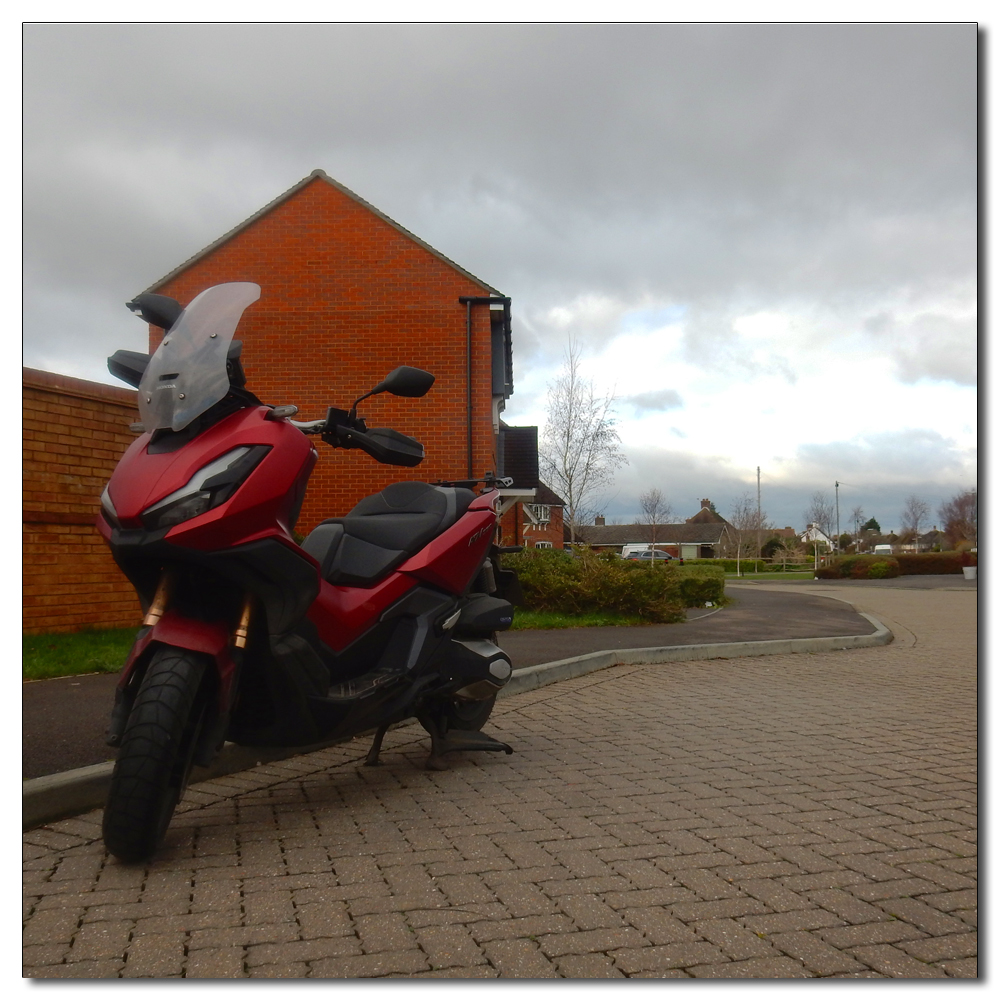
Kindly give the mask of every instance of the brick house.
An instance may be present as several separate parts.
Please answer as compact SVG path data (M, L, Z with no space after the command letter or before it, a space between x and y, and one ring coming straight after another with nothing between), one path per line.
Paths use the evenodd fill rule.
M702 499L700 511L682 523L659 524L654 527L648 524L607 525L603 516L595 517L595 524L578 527L576 533L579 542L595 549L612 549L620 554L626 545L653 544L655 548L678 558L690 559L705 558L716 558L724 556L735 540L732 527L724 518L711 508L710 500Z
M344 514L362 498L395 481L478 478L504 467L499 416L513 390L510 299L433 248L319 169L146 289L187 303L208 286L231 281L256 281L262 297L246 311L238 331L249 388L268 404L297 404L300 420L322 417L330 405L346 407L401 363L425 369L437 376L433 388L422 400L379 395L361 405L369 426L390 426L422 441L427 457L417 469L382 466L360 451L336 451L322 445L296 530L304 534L325 517ZM25 566L26 632L135 625L139 608L93 527L99 496L119 457L134 437L127 427L135 418L135 391L25 370ZM93 437L96 460L83 471L76 468L65 439L70 433ZM78 431L46 431L79 401L93 423ZM83 553L102 567L92 580L79 570ZM38 601L53 608L75 606L72 612L37 615ZM101 585L80 605L76 589L98 581ZM157 347L164 331L150 327L150 352ZM534 500L532 488L522 495L512 490L507 500ZM78 521L31 521L44 513Z
M248 387L267 404L297 404L301 420L324 416L328 405L346 407L401 363L431 371L437 379L428 396L418 400L381 395L364 402L361 412L371 426L390 426L422 441L427 458L414 470L384 466L360 452L321 448L297 528L303 534L325 517L343 514L362 498L395 481L474 478L498 469L497 437L504 401L513 392L510 299L452 261L318 169L229 232L144 290L171 296L185 305L204 288L227 281L254 281L262 287L261 298L247 310L239 328ZM158 345L163 331L150 328L150 352Z

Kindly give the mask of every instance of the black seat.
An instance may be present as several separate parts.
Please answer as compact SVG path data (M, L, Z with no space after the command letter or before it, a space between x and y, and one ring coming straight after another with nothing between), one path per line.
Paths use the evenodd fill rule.
M366 586L373 584L456 522L466 511L476 495L469 489L434 486L417 480L393 484L359 502L346 517L326 519L308 535L301 546L320 564L321 575L329 582L340 585Z

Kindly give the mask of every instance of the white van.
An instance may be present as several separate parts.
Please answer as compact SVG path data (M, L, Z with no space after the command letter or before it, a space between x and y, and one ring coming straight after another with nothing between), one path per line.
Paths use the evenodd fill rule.
M878 544L874 546L873 553L876 555L892 555L892 545L888 544Z

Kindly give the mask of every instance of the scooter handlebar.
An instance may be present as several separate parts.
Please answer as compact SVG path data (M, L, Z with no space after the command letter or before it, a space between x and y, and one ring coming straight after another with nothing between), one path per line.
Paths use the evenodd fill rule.
M330 407L322 434L324 441L334 447L349 449L359 447L382 464L407 467L419 465L425 457L423 445L415 439L389 428L368 428L363 419L353 416L349 412Z

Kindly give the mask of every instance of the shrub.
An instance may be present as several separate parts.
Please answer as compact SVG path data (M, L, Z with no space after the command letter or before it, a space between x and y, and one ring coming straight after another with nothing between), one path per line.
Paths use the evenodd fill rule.
M960 565L963 567L978 565L977 553L966 549L960 552Z
M639 616L646 621L660 623L684 621L684 606L702 605L707 601L720 604L724 599L724 573L715 567L681 567L671 564L650 566L623 560L612 553L599 555L588 549L581 549L572 554L554 550L528 550L503 557L504 566L517 571L524 597L523 607L533 611L547 611L573 615L604 613Z
M900 575L945 574L961 574L963 565L961 555L953 553L944 553L901 554L896 557L900 567Z
M843 578L862 579L894 578L900 576L900 565L896 558L870 555L850 555L837 558L817 569L816 576L821 579L839 579Z
M718 566L728 573L736 573L738 564L736 558L718 558L716 559L697 559L685 560L685 566ZM739 559L739 568L742 573L762 572L769 570L769 565L764 559Z

